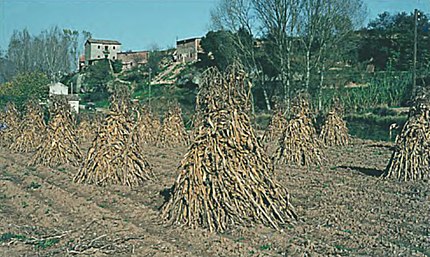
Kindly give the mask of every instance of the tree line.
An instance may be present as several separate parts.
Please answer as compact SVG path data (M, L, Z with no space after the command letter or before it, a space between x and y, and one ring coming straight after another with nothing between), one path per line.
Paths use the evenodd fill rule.
M364 28L363 24L367 16L366 8L361 0L221 0L211 15L212 30L202 39L202 46L209 56L203 60L207 65L214 65L222 69L236 61L240 62L247 71L254 85L254 91L258 96L256 100L264 101L263 105L270 111L275 103L281 103L288 108L291 100L299 91L310 95L318 109L322 108L326 88L341 86L345 81L339 76L347 73L352 74L349 80L359 80L370 64L377 71L411 71L413 50L414 15L405 13L390 14L386 12L381 14ZM429 38L429 19L421 11L418 26L418 67L422 74L428 70L430 45Z
M40 72L46 75L52 81L59 81L61 77L68 73L76 70L78 66L78 61L82 46L85 40L91 37L91 33L84 31L80 32L76 30L65 29L61 29L56 26L43 31L37 35L31 35L27 29L20 31L14 31L10 39L7 51L0 53L0 82L8 81L18 74L23 73Z

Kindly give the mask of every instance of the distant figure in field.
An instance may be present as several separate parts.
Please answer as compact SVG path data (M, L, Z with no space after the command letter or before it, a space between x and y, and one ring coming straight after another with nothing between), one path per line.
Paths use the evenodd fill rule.
M397 123L394 123L390 125L389 130L389 138L391 141L392 137L392 134L393 130L397 130L399 127Z

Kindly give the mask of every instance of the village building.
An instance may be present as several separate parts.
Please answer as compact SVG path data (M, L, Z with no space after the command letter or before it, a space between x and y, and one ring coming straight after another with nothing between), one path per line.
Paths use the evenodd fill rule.
M199 59L199 55L203 53L203 50L201 46L201 40L200 36L195 38L191 38L182 40L178 40L176 43L176 60L179 62L191 62L196 61Z
M85 65L89 65L98 60L106 58L113 61L117 60L117 55L121 50L121 43L115 40L111 40L93 39L91 38L86 41L85 46Z
M128 51L126 52L121 52L117 53L117 59L121 61L122 63L122 70L129 70L133 68L134 67L138 67L147 63L148 61L149 55L149 51Z
M77 112L75 113L79 113L79 98L77 94L69 94L69 87L59 82L55 82L57 83L52 83L48 85L49 89L49 97L62 96L64 96L67 100L70 106L71 110Z
M50 97L54 95L68 95L69 93L69 91L68 86L67 86L60 82L55 82L57 83L53 83L49 84L49 95Z

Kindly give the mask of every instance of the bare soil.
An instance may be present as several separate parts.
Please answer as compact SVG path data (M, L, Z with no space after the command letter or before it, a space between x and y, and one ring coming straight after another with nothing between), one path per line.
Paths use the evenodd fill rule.
M324 166L309 169L283 166L277 167L274 176L289 189L299 220L286 226L281 232L262 226L233 228L222 234L165 225L160 218L158 211L176 177L178 165L187 148L169 148L145 147L145 154L152 165L157 178L138 188L128 188L120 186L101 187L73 183L72 178L79 168L64 166L54 169L43 167L26 167L30 155L13 154L5 148L0 148L0 256L202 256L430 256L430 181L412 182L402 182L379 179L380 175L387 164L391 154L390 144L355 139L351 146L327 149L328 161Z

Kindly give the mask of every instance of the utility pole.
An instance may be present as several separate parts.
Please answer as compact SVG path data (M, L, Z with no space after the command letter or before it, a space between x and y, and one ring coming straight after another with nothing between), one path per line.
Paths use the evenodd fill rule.
M414 45L413 64L413 85L412 92L414 97L416 97L417 91L416 84L417 74L417 32L418 22L419 12L416 8L414 11Z
M152 70L153 69L149 68L149 82L148 87L149 85L148 100L149 106L151 106L151 76Z

